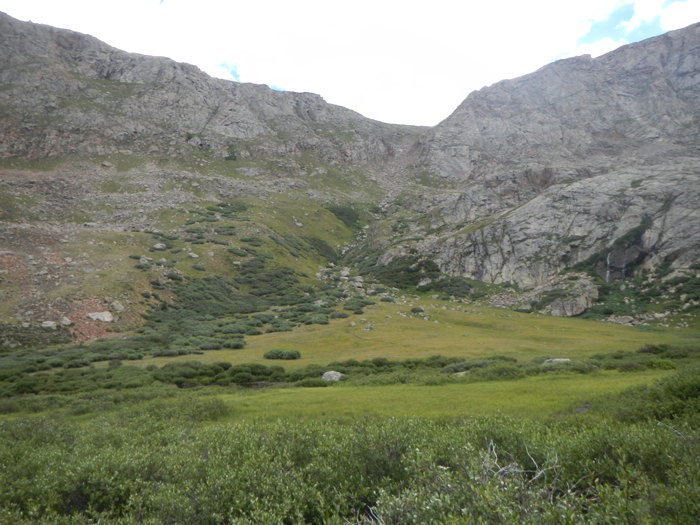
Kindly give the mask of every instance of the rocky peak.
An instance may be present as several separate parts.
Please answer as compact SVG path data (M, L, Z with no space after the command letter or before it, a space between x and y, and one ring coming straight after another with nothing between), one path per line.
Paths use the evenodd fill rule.
M561 177L569 177L574 169L596 172L621 163L632 163L688 153L688 146L696 144L700 131L696 123L700 112L700 77L698 73L700 58L700 23L690 27L619 49L596 59L584 56L557 61L523 77L503 81L470 94L451 116L427 133L418 143L416 150L423 164L442 177L462 181L490 179L503 171L526 177L528 173L554 170L560 176L550 177L549 183L561 182Z

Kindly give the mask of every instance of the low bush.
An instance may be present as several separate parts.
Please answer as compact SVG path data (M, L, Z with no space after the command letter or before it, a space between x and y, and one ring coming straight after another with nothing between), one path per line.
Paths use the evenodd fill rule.
M96 416L93 420L72 422L40 417L0 421L3 467L0 471L0 514L3 522L21 524L98 522L107 525L139 523L184 523L200 525L215 523L386 523L413 525L428 523L626 523L696 523L700 482L700 432L690 420L661 425L569 417L553 421L527 421L499 416L437 421L415 418L362 419L351 422L309 422L293 420L232 425L216 423L230 411L221 400L166 388L156 399L156 388L143 390L143 400L136 392L100 394L72 400L57 395L47 402L79 414L92 406L121 405L121 410ZM298 386L328 387L330 382L306 378ZM254 372L240 372L241 379L256 378ZM33 398L23 398L19 403L37 403Z
M293 360L300 359L302 354L297 350L272 349L265 353L263 357L266 359Z

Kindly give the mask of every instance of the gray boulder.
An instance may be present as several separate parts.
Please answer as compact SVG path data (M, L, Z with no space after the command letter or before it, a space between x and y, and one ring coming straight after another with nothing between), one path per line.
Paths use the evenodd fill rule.
M336 371L329 371L325 373L324 373L322 377L322 380L327 381L340 381L344 376L345 375L341 373Z
M110 304L110 308L113 312L118 313L122 313L125 309L125 308L120 302L115 300Z
M89 313L85 316L93 320L104 322L108 323L113 321L114 317L111 312L107 311L99 312Z

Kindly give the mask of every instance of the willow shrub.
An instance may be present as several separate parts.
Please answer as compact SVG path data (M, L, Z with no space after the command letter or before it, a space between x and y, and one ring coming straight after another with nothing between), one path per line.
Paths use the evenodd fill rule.
M447 421L413 419L363 420L349 424L290 422L233 425L214 422L226 413L226 407L215 399L179 396L172 399L158 399L83 423L70 423L51 418L0 421L0 487L0 521L16 523L89 523L89 518L102 523L341 523L348 522L398 524L446 523L563 523L608 522L614 518L629 523L694 523L700 494L700 434L690 420L660 425L654 422L628 423L587 417L537 422L500 417Z

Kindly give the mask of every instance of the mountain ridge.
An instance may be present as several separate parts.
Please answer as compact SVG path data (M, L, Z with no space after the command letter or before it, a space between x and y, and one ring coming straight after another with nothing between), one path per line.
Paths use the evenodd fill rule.
M90 232L169 229L175 234L183 227L174 218L174 207L246 197L260 204L260 217L275 213L281 198L300 199L320 211L332 204L356 207L366 225L353 242L335 243L329 232L318 235L359 260L373 257L381 267L417 258L434 262L444 275L547 292L565 288L571 300L547 311L574 316L593 306L598 296L594 279L620 281L668 266L686 276L700 252L700 216L695 208L700 199L700 23L596 57L585 56L556 61L522 77L502 81L469 94L450 116L433 128L380 123L309 93L278 92L264 86L213 79L190 64L123 52L87 35L18 21L0 14L0 154L5 230L21 222L44 231L79 233L89 223ZM562 272L587 268L593 279L576 286L562 282ZM298 224L299 211L288 234L303 235ZM512 303L529 309L526 300Z

